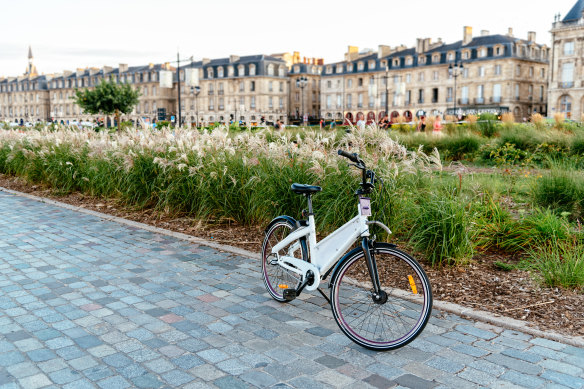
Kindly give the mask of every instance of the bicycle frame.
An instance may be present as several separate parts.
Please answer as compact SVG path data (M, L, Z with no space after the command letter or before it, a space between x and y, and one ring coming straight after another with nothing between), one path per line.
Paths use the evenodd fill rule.
M315 281L310 285L305 286L307 290L317 290L321 280L321 275L326 273L339 260L359 237L370 237L368 221L368 216L363 214L360 203L358 206L358 215L333 232L321 241L317 243L316 239L315 222L313 213L309 215L307 225L294 230L288 236L278 243L272 249L272 253L276 255L278 259L278 264L284 268L305 277L309 270L313 272ZM307 238L310 254L311 262L307 262L299 258L290 255L301 247L297 242L288 249L288 255L279 256L278 252L288 245L302 238Z

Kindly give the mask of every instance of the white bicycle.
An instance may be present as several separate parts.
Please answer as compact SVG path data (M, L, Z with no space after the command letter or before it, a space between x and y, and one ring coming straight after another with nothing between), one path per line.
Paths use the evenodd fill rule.
M374 189L376 181L375 173L367 168L358 155L339 150L338 154L351 160L354 166L362 170L362 181L356 193L359 200L358 215L318 243L316 239L315 220L312 205L312 195L321 191L321 187L294 183L291 187L292 192L304 195L308 202L308 212L302 211L307 220L296 220L289 216L278 216L266 227L262 250L262 276L268 292L278 302L291 302L305 289L309 291L318 290L331 305L334 317L341 330L354 342L366 348L383 351L399 348L414 340L422 331L430 318L432 303L432 295L429 281L424 271L417 261L391 244L375 242L375 237L371 237L369 226L375 223L391 235L389 228L380 222L367 220L371 216L370 199L367 195ZM329 276L330 300L318 286ZM357 242L357 247L347 251Z

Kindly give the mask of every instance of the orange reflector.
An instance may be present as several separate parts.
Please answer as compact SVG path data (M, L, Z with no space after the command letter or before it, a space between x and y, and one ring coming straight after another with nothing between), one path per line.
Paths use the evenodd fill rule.
M408 275L409 282L413 293L416 294L417 294L417 288L413 278L411 275Z
M286 284L280 284L277 286L281 289L287 289L290 287Z

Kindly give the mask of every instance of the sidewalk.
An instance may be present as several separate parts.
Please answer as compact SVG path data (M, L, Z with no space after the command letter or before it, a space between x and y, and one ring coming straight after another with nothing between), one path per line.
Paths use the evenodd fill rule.
M325 301L317 294L307 294L288 304L275 303L266 293L261 280L258 261L149 231L0 191L0 388L94 388L152 388L173 387L196 388L293 387L302 388L353 387L366 388L497 387L501 388L584 387L584 349L436 311L421 337L408 346L392 352L376 353L353 344L340 332Z

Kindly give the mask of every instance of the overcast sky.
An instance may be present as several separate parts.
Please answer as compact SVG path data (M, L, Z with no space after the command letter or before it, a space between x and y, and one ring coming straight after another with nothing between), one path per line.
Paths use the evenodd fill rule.
M182 58L219 58L233 54L244 55L299 51L302 56L324 58L326 62L341 61L348 45L376 49L379 44L415 46L416 38L430 37L434 42L440 37L448 44L462 39L463 25L473 26L473 35L479 35L481 30L489 30L491 34L506 34L508 27L513 27L515 37L526 38L528 31L536 31L536 42L549 45L551 38L549 32L556 13L565 16L578 0L492 0L488 1L436 0L361 0L357 1L339 0L183 0L102 0L98 1L74 0L0 0L0 7L3 16L0 20L0 77L21 75L26 69L28 46L32 46L35 64L40 73L49 73L89 66L116 66L122 62L131 66L175 60L178 47Z

